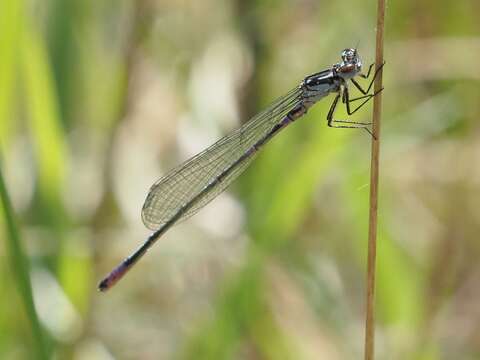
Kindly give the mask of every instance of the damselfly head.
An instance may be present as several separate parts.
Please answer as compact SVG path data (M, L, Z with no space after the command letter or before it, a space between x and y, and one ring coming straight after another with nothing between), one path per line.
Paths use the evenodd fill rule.
M343 50L341 54L342 62L336 65L336 69L337 73L344 78L351 78L357 75L361 71L362 67L362 63L356 48L348 48Z

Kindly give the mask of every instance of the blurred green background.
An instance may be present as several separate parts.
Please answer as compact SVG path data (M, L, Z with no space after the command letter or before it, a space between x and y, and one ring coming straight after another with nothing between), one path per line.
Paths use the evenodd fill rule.
M201 1L63 0L34 1L0 0L0 192L5 206L0 207L0 359L361 359L363 353L370 138L364 131L328 129L325 119L332 97L322 102L273 140L234 186L191 219L170 230L122 282L105 295L96 291L97 281L148 236L139 214L149 186L168 170L231 131L310 74L338 62L341 49L358 45L365 64L374 61L376 2L293 0L205 0ZM376 346L378 359L480 359L480 166L480 65L480 1L406 0L387 3L379 224ZM370 121L371 106L352 117L359 121Z

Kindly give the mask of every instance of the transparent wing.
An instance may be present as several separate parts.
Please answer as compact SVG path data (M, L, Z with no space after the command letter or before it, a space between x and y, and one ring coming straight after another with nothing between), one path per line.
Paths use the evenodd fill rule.
M180 208L200 193L209 183L223 172L228 167L236 161L259 140L271 131L274 126L300 101L302 92L301 88L295 88L285 95L278 99L265 110L255 116L241 127L230 134L222 138L212 145L171 171L152 186L145 201L142 211L142 220L149 229L156 230L178 212ZM212 200L235 180L248 166L255 156L255 152L242 161L220 182L204 194L177 220L181 221L187 219Z

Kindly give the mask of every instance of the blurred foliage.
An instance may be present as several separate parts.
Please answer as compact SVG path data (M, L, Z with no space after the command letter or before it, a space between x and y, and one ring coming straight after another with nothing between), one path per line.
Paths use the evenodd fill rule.
M357 44L366 64L373 60L376 3L299 1L222 1L122 0L118 1L4 0L0 2L0 240L0 291L0 359L357 359L362 357L368 210L369 140L364 132L328 129L325 119L330 99L318 103L307 115L272 140L237 183L193 218L171 230L118 286L105 295L96 292L96 282L147 235L138 214L149 186L170 168L209 145L298 84L303 77L337 63L340 50ZM480 355L480 314L479 218L480 178L479 72L475 66L480 53L478 1L415 1L388 2L386 25L383 125L377 280L377 359L477 359ZM355 113L354 120L368 121L370 110Z

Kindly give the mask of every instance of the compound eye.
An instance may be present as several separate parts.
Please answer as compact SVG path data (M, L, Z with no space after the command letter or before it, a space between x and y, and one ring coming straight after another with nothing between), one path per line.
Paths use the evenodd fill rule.
M341 56L343 61L347 61L349 62L353 60L355 56L355 51L351 49L346 49L342 52L342 56Z

